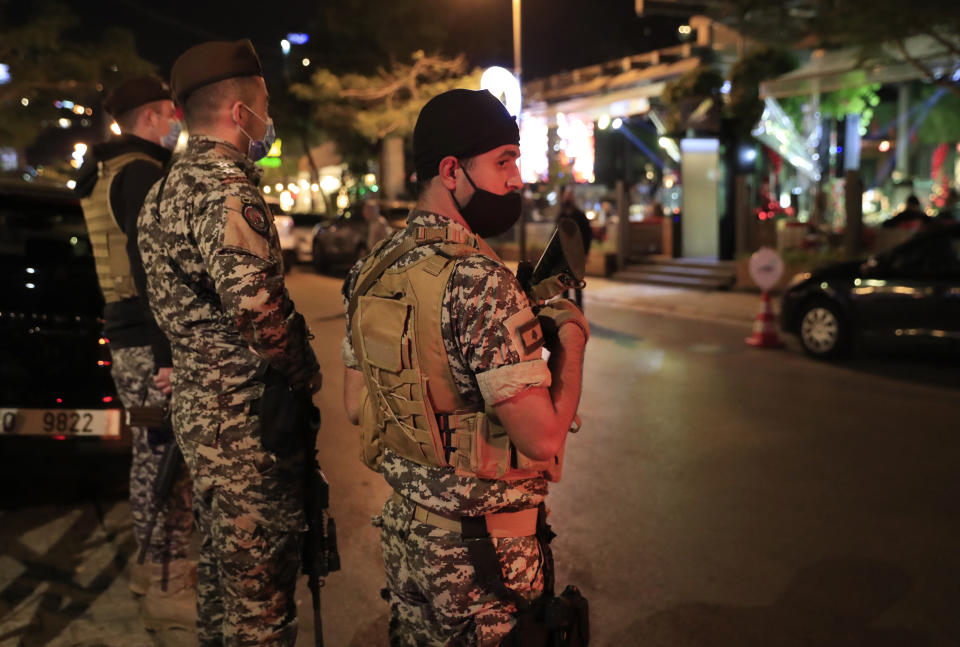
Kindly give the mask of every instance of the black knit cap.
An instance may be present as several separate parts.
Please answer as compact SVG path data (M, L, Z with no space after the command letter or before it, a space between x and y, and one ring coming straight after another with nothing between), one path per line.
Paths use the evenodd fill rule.
M246 39L237 42L211 41L197 45L184 52L175 62L171 71L171 85L178 104L183 105L190 93L202 87L231 78L250 76L262 76L261 63L250 40Z
M519 129L516 121L499 100L486 90L454 89L436 96L426 103L419 114L413 135L414 160L419 181L425 181L437 175L440 161L448 155L462 159L481 154L505 145L519 145Z
M104 109L112 116L116 118L133 109L145 104L162 100L173 100L170 88L160 77L150 76L129 79L123 82L109 93L103 101Z

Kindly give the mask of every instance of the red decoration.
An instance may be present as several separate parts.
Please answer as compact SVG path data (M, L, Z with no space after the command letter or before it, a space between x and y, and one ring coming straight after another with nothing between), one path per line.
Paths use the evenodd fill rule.
M933 181L933 190L934 194L932 200L937 206L943 207L949 187L949 179L946 173L942 173L944 164L947 158L949 147L947 143L942 143L935 148L931 160L931 177Z

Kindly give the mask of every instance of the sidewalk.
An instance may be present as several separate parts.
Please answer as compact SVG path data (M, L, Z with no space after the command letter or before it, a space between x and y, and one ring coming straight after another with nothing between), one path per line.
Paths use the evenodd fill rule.
M600 305L624 308L639 312L707 321L732 325L751 325L762 307L760 295L753 293L722 291L706 291L693 289L614 281L597 277L587 277L584 292L585 306ZM775 311L778 304L774 303Z
M587 276L584 291L585 307L592 304L622 308L650 314L655 314L734 325L752 325L762 307L761 296L756 293L724 291L707 291L695 289L616 281L594 276ZM517 266L516 262L507 261L506 265L515 273ZM779 311L778 300L774 297L772 303L775 312Z

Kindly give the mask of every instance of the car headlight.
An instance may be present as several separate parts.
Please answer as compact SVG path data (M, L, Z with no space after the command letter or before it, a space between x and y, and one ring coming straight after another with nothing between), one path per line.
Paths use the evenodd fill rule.
M790 280L787 286L787 290L788 289L792 288L807 280L812 276L811 272L802 272L794 275Z

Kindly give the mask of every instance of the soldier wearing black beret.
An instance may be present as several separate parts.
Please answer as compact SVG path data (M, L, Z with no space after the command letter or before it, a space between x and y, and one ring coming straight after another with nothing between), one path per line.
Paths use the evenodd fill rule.
M172 412L174 432L194 482L194 508L203 537L197 572L200 645L294 645L298 633L294 589L299 568L298 540L305 523L302 502L302 450L279 451L262 442L274 421L258 414L267 370L280 375L295 393L307 399L320 387L320 369L309 343L310 333L285 289L280 245L273 218L258 188L260 168L254 163L267 153L274 139L267 92L257 55L249 41L205 43L191 48L175 61L170 80L190 133L186 152L151 190L140 216L141 250L148 269L148 291L158 322L172 342L174 370Z
M169 393L172 362L170 346L153 317L146 296L146 277L138 246L137 218L149 188L163 175L181 131L169 86L159 77L149 76L126 80L107 94L102 106L119 124L122 134L90 149L76 184L94 251L100 287L104 297L104 334L110 341L111 360L110 370L120 400L125 407L164 407ZM148 540L150 519L156 503L152 488L164 450L175 441L171 434L136 426L132 430L132 456L129 492L137 547L146 551L144 564L131 563L129 586L133 594L144 595L142 616L148 627L176 627L192 629L196 622L194 564L187 558L193 524L189 478L180 479L154 524L155 530Z

